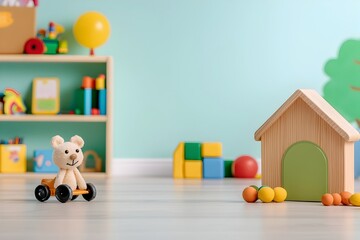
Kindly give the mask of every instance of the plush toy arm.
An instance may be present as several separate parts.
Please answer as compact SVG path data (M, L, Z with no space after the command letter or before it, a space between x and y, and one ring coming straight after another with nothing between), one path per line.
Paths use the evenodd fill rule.
M77 185L79 189L87 189L87 186L85 181L81 174L77 168L74 168L75 177L77 182Z
M57 175L55 180L54 187L56 188L63 183L64 178L66 173L66 170L64 169L60 169Z

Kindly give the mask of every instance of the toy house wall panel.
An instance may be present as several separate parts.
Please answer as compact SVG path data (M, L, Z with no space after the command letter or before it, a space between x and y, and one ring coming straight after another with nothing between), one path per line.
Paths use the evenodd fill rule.
M282 159L284 154L289 147L295 143L301 141L309 141L319 146L324 152L328 160L328 192L353 191L353 172L349 171L351 163L345 165L346 161L352 162L348 158L352 155L351 144L346 144L344 138L316 112L301 98L297 98L290 107L285 110L280 117L275 120L270 127L268 127L261 137L262 145L262 173L263 185L267 185L272 187L281 186L282 166Z

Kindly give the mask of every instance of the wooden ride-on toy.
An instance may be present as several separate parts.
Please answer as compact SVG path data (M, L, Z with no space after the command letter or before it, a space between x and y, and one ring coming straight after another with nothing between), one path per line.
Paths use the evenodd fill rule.
M35 190L35 198L41 202L48 200L50 196L54 196L58 199L57 200L63 203L65 203L70 200L74 200L80 195L82 195L85 200L89 201L93 200L96 196L96 190L95 186L91 183L87 183L87 188L88 189L84 190L77 189L73 191L72 190L67 184L63 184L59 185L55 190L54 184L55 180L55 178L53 179L42 179L41 184L36 187Z

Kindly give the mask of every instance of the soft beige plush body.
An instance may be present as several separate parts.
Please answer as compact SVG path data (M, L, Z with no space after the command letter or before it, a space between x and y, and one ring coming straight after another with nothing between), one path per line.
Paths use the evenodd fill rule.
M57 135L52 138L51 143L53 147L53 159L55 164L59 167L59 171L56 177L54 185L55 188L62 184L68 184L72 190L78 189L87 189L86 183L84 179L81 175L77 167L81 165L83 161L83 154L81 149L84 145L84 141L81 137L76 135L71 138L69 142L64 142L64 140L61 136Z

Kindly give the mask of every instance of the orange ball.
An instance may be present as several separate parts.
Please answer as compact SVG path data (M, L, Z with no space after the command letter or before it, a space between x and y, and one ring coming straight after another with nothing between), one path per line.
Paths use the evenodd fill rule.
M341 204L341 199L342 201L341 195L338 193L334 193L332 194L333 198L333 205L337 206Z
M331 194L327 193L323 195L322 196L321 200L323 205L328 206L332 205L334 200L333 196Z
M340 193L342 201L341 199L341 201L343 205L351 205L351 204L349 200L352 194L350 192L344 191Z
M253 187L246 187L243 191L242 195L244 200L249 203L253 203L257 201L258 197L258 193L256 189Z

